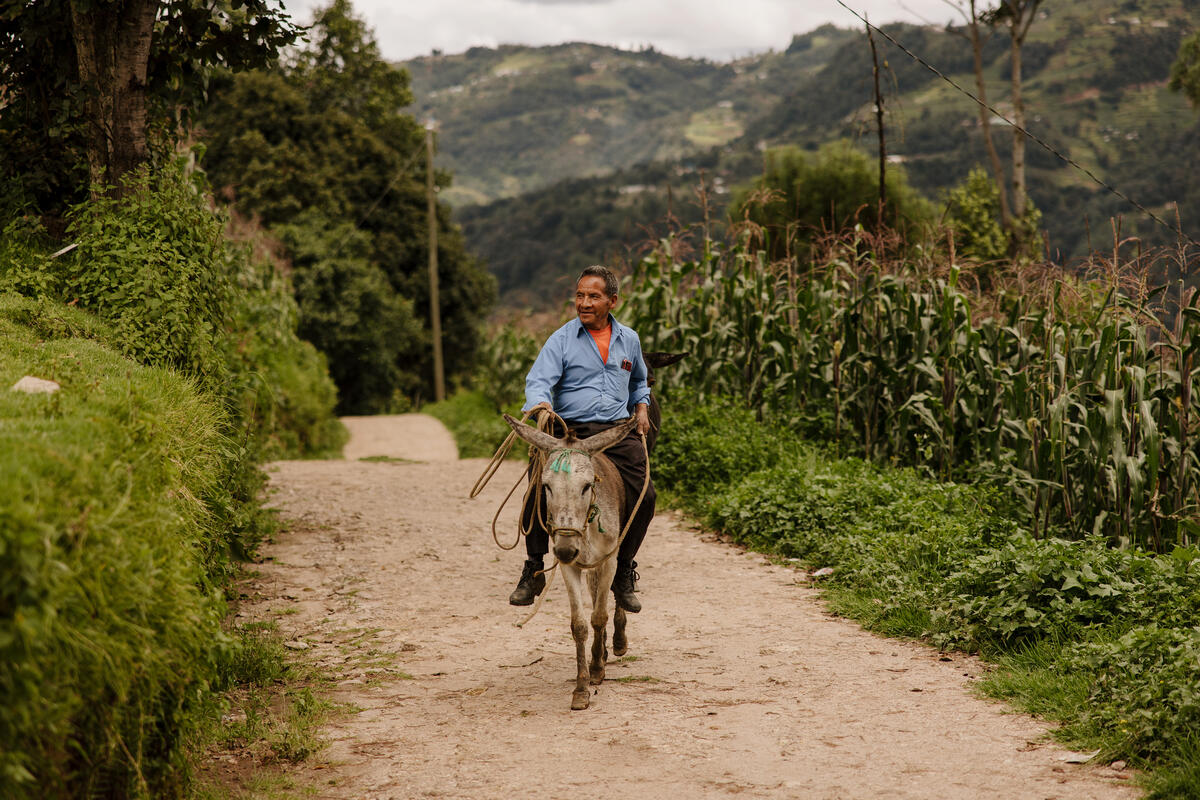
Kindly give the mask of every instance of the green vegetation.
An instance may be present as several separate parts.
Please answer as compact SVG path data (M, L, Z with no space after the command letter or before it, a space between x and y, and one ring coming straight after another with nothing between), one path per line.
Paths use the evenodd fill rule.
M199 123L207 146L202 160L218 196L227 197L240 213L258 219L282 244L282 253L292 264L301 335L326 355L339 392L339 411L357 414L406 409L432 382L428 274L428 229L425 184L424 129L401 109L411 102L407 73L384 62L371 32L345 0L337 0L318 12L307 45L294 52L287 62L264 69L217 76ZM437 206L439 293L447 379L470 373L483 321L494 297L493 279L465 250L460 232L450 223L448 207ZM449 187L448 174L435 175L438 187Z
M985 691L1064 724L1058 736L1074 746L1100 749L1100 759L1126 758L1132 765L1150 770L1155 797L1190 798L1197 790L1195 686L1198 640L1192 626L1200 605L1200 555L1192 548L1176 548L1169 557L1108 548L1102 540L1036 539L1012 521L1011 501L995 489L934 482L914 470L876 465L798 440L786 425L759 421L740 401L704 400L677 388L664 400L666 423L655 454L656 480L684 507L708 525L757 550L832 570L825 593L833 609L883 634L922 639L942 647L978 651L1000 666L984 682Z
M1194 106L1200 106L1200 31L1185 38L1179 46L1176 60L1172 63L1170 72L1169 87L1173 90L1182 92Z
M1200 473L1190 421L1200 410L1192 392L1198 299L1177 283L1165 294L1124 296L1121 269L1113 265L1097 284L1055 274L1047 292L1032 291L1034 275L992 275L996 294L981 296L970 289L970 265L939 266L942 255L923 247L918 258L881 256L889 240L858 234L836 240L806 269L792 260L768 263L763 252L705 242L698 260L674 259L671 241L639 265L626 314L648 349L692 354L670 372L670 379L707 395L737 396L764 418L774 418L874 460L920 465L939 478L981 481L1002 488L1018 500L1035 536L1061 529L1078 538L1094 534L1114 543L1164 551L1196 541L1195 511ZM1173 329L1158 325L1155 314L1167 300L1182 308Z
M454 435L461 458L491 457L511 432L501 416L504 412L520 418L524 398L525 377L537 354L545 337L529 334L516 320L497 327L481 346L481 357L468 387L463 387L445 401L424 406L421 411L438 418ZM507 457L514 459L525 459L527 447L518 446L511 449Z
M487 458L492 456L511 431L497 410L482 392L476 391L460 390L443 402L422 406L421 411L438 419L450 430L458 446L460 458ZM509 458L525 458L525 447L515 447L509 454ZM520 402L505 409L509 413L520 416Z
M188 784L190 759L221 707L220 691L257 679L247 665L262 657L260 641L223 632L224 586L271 525L257 498L264 478L255 465L259 459L339 450L346 432L332 415L335 393L319 353L295 337L296 310L288 281L271 264L224 236L225 220L211 211L196 184L170 168L153 175L134 171L121 195L102 193L72 210L67 221L79 247L57 258L48 257L44 235L30 218L14 219L0 248L0 386L9 387L25 374L56 380L63 388L54 395L0 394L2 417L0 541L8 571L0 620L0 649L11 668L0 682L0 696L9 712L0 728L0 795L9 796L161 796L180 793Z
M918 240L920 228L933 222L932 206L910 188L903 168L893 168L886 173L886 205L880 209L878 165L847 141L831 142L812 155L794 148L767 151L763 175L750 186L735 193L731 204L730 217L734 224L753 223L757 230L753 240L761 241L772 260L786 258L798 243L806 243L824 233L838 233L860 225L874 231L884 228L896 231L905 239Z
M181 123L186 123L205 96L214 64L233 71L272 63L299 33L282 8L265 0L239 0L234 10L189 0L117 3L102 2L80 7L67 0L46 0L33 4L5 1L0 17L0 84L6 93L0 111L0 212L33 210L46 217L58 234L58 217L94 190L121 191L125 174L152 162L157 165L170 161Z
M0 487L0 547L4 551L0 629L0 696L6 710L0 728L0 791L6 797L118 795L159 796L176 791L187 762L189 740L214 711L215 693L230 678L239 643L222 632L222 579L234 569L230 554L248 551L260 529L249 527L257 513L249 506L226 412L190 380L164 367L143 367L122 356L113 330L85 312L5 294L0 299ZM6 389L27 373L55 380L64 388L54 395L26 395Z

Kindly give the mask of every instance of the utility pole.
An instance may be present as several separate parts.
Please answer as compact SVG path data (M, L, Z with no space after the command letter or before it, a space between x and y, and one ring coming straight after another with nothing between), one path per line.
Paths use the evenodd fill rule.
M433 137L435 122L431 117L426 124L426 152L427 158L426 181L429 240L428 244L429 254L430 312L433 350L435 400L439 402L445 400L445 389L440 312L437 247L437 208L434 178Z
M879 222L881 226L883 222L884 207L886 203L886 147L883 114L883 98L880 90L879 73L879 65L876 47L870 24L866 22L866 29L873 59L873 73L876 117L878 134L879 154Z

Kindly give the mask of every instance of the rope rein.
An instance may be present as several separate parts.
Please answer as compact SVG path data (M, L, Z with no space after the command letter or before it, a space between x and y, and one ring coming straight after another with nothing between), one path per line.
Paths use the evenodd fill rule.
M495 452L491 460L475 483L469 495L470 499L474 499L481 493L507 457L518 437L515 431L511 431ZM534 514L545 529L542 505L541 474L545 465L546 455L534 447L531 457L532 463L532 475L523 498L522 508L528 500L529 493L537 489L534 499ZM528 535L533 523L532 515L528 527L519 520L517 535L512 544L505 546L499 539L497 525L500 514L522 481L518 478L498 508L491 524L493 540L500 549L507 551L515 549L520 542L521 537ZM537 429L542 432L549 432L551 422L557 422L565 436L567 429L565 422L559 415L546 409L537 409L538 414ZM521 423L528 421L533 413L533 409L522 416Z

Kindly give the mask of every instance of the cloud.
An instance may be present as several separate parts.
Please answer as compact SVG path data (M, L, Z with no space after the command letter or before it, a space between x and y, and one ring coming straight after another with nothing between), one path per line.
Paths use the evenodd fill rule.
M578 41L629 48L651 45L665 54L724 60L788 46L793 34L806 32L830 21L842 27L859 27L859 21L831 0L819 3L796 0L544 0L410 0L398 3L393 0L353 0L355 11L373 26L382 52L388 59L401 60L425 54L436 48L446 53L460 53L473 46L493 47L502 44L547 45ZM900 20L944 22L953 16L944 0L845 0L858 11L868 13L873 24ZM311 8L328 0L285 0L286 6L299 19L311 18Z

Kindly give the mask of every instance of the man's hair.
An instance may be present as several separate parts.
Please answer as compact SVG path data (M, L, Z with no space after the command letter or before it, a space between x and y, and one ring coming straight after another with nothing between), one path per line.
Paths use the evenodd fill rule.
M619 280L613 271L602 265L594 265L585 268L578 277L576 282L577 286L580 281L585 277L600 277L604 282L606 295L612 297L618 294L619 288Z

